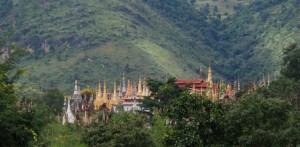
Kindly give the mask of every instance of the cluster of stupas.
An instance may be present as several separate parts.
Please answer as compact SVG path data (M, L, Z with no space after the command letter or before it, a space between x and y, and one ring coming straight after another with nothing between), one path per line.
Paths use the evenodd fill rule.
M212 69L210 65L208 68L207 77L205 80L203 77L203 72L201 67L200 66L199 78L197 79L178 79L174 84L182 88L184 87L188 87L191 92L192 93L205 95L213 101L215 101L219 99L227 100L228 99L236 99L236 94L239 92L244 90L245 89L241 89L241 85L239 81L240 80L235 80L232 85L231 81L226 84L226 82L222 79L221 78L219 83L215 83L214 84L213 79ZM267 76L267 80L264 75L263 78L259 81L258 86L254 80L252 83L244 82L244 86L246 85L250 85L250 86L247 90L248 93L255 91L257 87L268 86L270 83L270 76Z
M136 110L140 110L140 100L145 96L149 96L150 94L149 87L148 89L145 78L143 82L139 76L137 84L131 82L129 77L126 85L124 74L122 78L118 87L115 81L114 84L113 92L109 93L107 89L106 81L104 79L103 90L100 81L98 84L97 91L95 95L92 92L88 93L85 92L81 93L79 84L76 79L75 84L74 93L72 97L65 97L64 112L63 123L67 122L69 123L73 123L81 120L78 114L84 112L83 121L84 124L90 124L91 120L90 116L92 112L105 109L107 111L112 111L117 112L118 105L119 106L123 107L124 111Z
M75 84L74 93L72 97L70 96L65 98L63 123L72 123L80 121L81 119L78 114L84 112L83 120L82 118L84 124L89 124L91 121L91 113L94 111L103 110L103 109L107 112L118 112L118 106L123 107L124 111L137 110L141 110L140 106L141 102L140 100L144 98L144 96L150 96L150 92L147 86L146 79L142 80L139 76L137 84L132 84L132 83L129 77L126 85L124 74L121 81L120 79L119 86L114 81L113 92L109 93L107 91L106 81L104 79L103 90L100 81L98 84L97 91L94 95L91 91L91 93L80 93L80 87L76 79ZM200 66L199 79L179 79L174 83L181 88L186 87L189 89L192 94L202 94L214 101L221 99L225 101L231 99L236 100L236 94L241 91L245 91L245 87L241 89L241 85L238 79L232 83L231 81L227 83L221 78L219 83L214 83L213 80L212 68L209 65L206 79L203 78L202 68ZM270 85L270 78L268 75L267 80L264 75L257 85L255 81L251 83L245 82L243 87L248 86L247 91L248 93L256 91L257 87L266 86Z

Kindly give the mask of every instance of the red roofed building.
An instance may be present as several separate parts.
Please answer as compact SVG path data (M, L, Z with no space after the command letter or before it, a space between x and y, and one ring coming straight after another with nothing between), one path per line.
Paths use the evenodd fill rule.
M217 99L218 99L218 84L213 84L212 75L212 70L210 65L208 68L208 70L207 79L205 80L203 79L202 70L200 67L199 79L178 79L175 83L175 85L179 86L180 88L187 87L191 90L192 93L201 93L206 94L206 96L210 97L213 101Z

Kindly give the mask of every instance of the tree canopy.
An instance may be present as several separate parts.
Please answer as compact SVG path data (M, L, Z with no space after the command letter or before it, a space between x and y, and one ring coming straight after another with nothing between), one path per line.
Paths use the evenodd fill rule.
M227 124L225 129L227 130L225 134L226 138L231 145L262 146L283 146L287 145L294 146L299 145L300 137L295 140L292 139L298 135L289 133L289 131L294 129L299 130L298 126L291 125L290 121L298 118L293 112L290 104L283 100L277 99L266 99L259 95L254 93L248 96L245 96L234 105L233 105L231 110L226 114L226 122Z
M94 126L92 126L86 130L83 136L83 142L90 146L131 146L135 147L144 146L153 146L153 143L147 130L144 125L146 120L148 119L144 116L131 113L120 112L113 115L108 124L98 124Z

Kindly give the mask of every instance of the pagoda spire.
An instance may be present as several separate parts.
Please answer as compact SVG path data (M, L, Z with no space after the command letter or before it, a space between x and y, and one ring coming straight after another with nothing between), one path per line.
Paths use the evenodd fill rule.
M70 98L68 98L68 106L67 110L68 122L70 123L74 123L74 119L75 121L74 116L71 111L70 100Z
M258 85L261 87L262 85L262 80L260 78L259 81Z
M77 111L78 113L80 110L79 104L79 100L77 96L76 102L75 115Z
M80 87L78 84L77 89L77 94L72 97L74 98L71 98L75 101L72 103L74 103L73 107L75 107L74 105L75 105L76 102L76 108L75 109L76 113L78 111L80 111L80 106L79 106L82 100L82 98L80 92ZM72 105L71 106L72 108ZM73 108L72 109L73 111Z
M135 82L134 82L132 86L132 91L134 96L137 96L137 86Z
M231 83L232 85L231 81L230 81L227 86L226 93L229 97L230 97L234 96L231 94L233 94L232 87Z
M142 90L142 94L143 96L147 96L146 87L146 78L144 78Z
M209 65L208 70L207 83L208 81L211 86L213 84L212 77L212 72L211 65Z
M237 86L237 80L234 80L233 87L233 95L235 95L237 91L238 87Z
M202 81L203 81L203 75L202 66L200 64L199 75L199 80Z
M131 97L132 95L132 88L130 80L130 78L128 78L127 87L127 88L125 96L127 97Z
M102 98L102 93L101 86L101 82L99 81L98 85L98 89L97 96L100 98Z
M238 93L241 89L240 88L240 82L238 78L237 92L238 90Z
M271 85L270 84L270 77L268 73L267 80L267 86Z
M107 92L106 81L107 80L104 80L104 84L103 95L103 103L109 104L108 103Z
M253 87L252 85L253 91L256 91L256 83L257 82L253 81Z
M119 103L119 99L117 94L117 90L116 81L114 83L114 89L113 93L112 104L114 105L118 105Z
M141 77L139 77L138 82L138 89L137 96L140 97L141 97L143 93L142 92L142 86Z
M78 95L79 93L80 95L78 88L78 82L79 81L75 80L74 93L72 99L72 100L76 100Z
M263 86L267 86L266 85L265 75L263 73L263 78L262 83L263 81Z
M123 72L122 81L122 93L125 93L126 91L126 86L125 83L126 85L125 80L124 74Z
M121 97L123 96L122 89L122 81L120 80L118 92L118 96Z
M102 97L101 84L99 79L98 88L98 89L96 97L94 104L95 109L98 110L99 107L103 104Z
M150 91L148 86L146 86L146 92L145 90L146 94L145 96L150 96L151 92L152 91ZM143 97L142 98L143 100Z
M64 118L63 122L63 126L65 123L65 122L72 123L74 123L75 119L75 118L71 110L70 101L71 97L66 97L66 98L68 102L66 103L68 103L67 108L67 110L65 114L63 120Z

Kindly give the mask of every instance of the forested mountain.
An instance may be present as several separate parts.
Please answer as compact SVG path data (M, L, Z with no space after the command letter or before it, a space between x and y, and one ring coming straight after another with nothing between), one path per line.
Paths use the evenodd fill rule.
M60 0L56 1L42 0L5 0L0 3L1 18L0 27L2 35L11 31L13 35L12 40L24 47L30 48L32 52L22 60L22 66L27 66L29 70L29 79L24 82L39 84L44 88L56 86L65 89L71 89L71 84L76 76L85 84L92 84L99 79L118 80L123 72L135 79L138 75L156 78L161 78L167 75L182 78L192 78L197 76L197 71L201 63L205 68L211 63L216 80L219 74L230 80L237 77L246 79L250 78L256 79L264 73L275 75L280 61L281 49L291 43L299 41L299 17L299 2L295 0L256 0L239 2L235 0L221 1L206 1L210 3L217 3L211 8L200 7L203 1L167 0L96 0L92 1L70 0ZM223 3L227 3L231 8L224 9ZM210 12L217 9L218 13Z
M225 30L223 35L224 39L230 44L228 50L233 56L234 61L230 63L233 69L237 69L236 73L248 78L260 76L268 74L275 76L279 74L279 68L281 64L282 56L282 49L293 43L300 43L300 1L296 0L268 0L266 1L254 1L249 5L240 7L236 14L224 21L225 25Z

